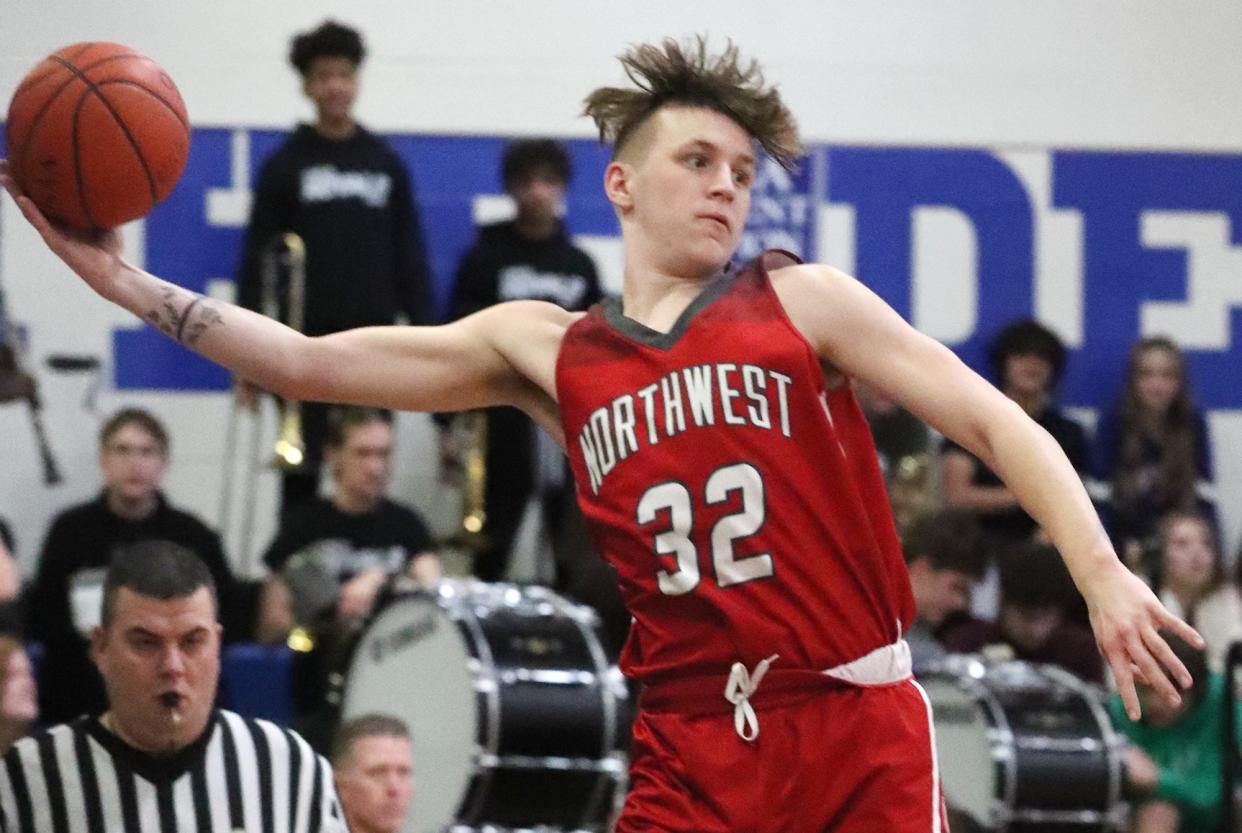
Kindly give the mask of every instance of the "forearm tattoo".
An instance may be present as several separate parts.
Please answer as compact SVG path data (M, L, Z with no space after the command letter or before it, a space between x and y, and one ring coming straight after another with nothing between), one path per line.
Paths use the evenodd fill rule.
M147 313L146 320L161 332L192 348L205 332L212 327L223 324L223 317L205 296L195 294L170 285L165 285L159 290L160 300L158 305Z

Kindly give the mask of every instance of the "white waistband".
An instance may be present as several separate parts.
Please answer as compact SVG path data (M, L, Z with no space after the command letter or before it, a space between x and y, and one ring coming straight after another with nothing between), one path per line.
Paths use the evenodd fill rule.
M901 682L912 675L912 664L910 647L904 639L900 639L894 643L880 647L853 661L820 672L853 685L864 686L886 685Z

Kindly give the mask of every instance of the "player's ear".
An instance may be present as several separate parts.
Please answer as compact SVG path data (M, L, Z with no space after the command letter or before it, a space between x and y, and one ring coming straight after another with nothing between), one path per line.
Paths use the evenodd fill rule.
M633 207L633 199L631 191L633 169L631 165L618 161L613 161L607 167L604 173L604 188L606 196L616 209L623 212Z

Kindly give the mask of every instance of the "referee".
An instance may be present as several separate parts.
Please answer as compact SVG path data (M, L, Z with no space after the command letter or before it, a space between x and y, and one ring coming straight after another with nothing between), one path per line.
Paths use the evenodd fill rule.
M220 637L214 585L206 567L191 553L169 542L138 543L117 554L105 579L101 625L93 633L91 651L105 683L110 708L104 714L57 725L19 741L0 763L0 830L4 833L171 833L245 830L257 833L337 833L346 829L329 765L298 735L269 723L213 708L220 666Z

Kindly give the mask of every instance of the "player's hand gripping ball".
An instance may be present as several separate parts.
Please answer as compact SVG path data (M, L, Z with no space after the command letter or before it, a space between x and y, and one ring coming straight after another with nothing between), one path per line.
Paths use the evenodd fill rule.
M79 229L110 228L143 216L172 191L184 168L189 151L190 128L184 104L175 83L154 61L127 47L112 43L96 42L70 45L48 56L30 71L13 94L6 120L6 150L12 178L48 218Z

